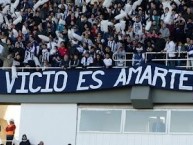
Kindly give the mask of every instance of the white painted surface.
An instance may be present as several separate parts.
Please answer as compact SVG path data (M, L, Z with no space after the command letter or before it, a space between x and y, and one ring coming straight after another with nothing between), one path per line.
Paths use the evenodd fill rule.
M192 135L162 135L144 134L103 134L85 133L79 133L77 137L77 145L192 145L193 141Z
M76 130L76 126L77 106L76 104L21 104L21 112L20 133L20 138L22 134L26 134L30 140L31 144L38 144L40 140L44 141L45 145L66 145L70 143L73 145L75 145Z
M190 111L193 112L193 111L192 107L179 107L169 108L165 107L162 109L158 108L153 110L143 110L127 109L123 108L122 111L123 111L122 116L121 131L117 133L110 132L88 131L82 131L78 129L77 138L77 144L75 145L192 145L193 143L193 132L188 132L184 133L178 132L174 133L170 131L170 123L173 123L171 119L171 115L172 111L186 111L183 113L186 113ZM162 133L150 132L147 131L143 133L141 132L124 132L124 127L126 123L125 116L127 110L134 111L165 111L167 112L166 125L166 132ZM83 107L79 108L78 126L80 126L81 111L88 110L103 110L105 111L110 109L111 110L118 110L113 107L112 108L100 107L93 107L85 106L87 107ZM180 124L182 127L188 124L182 120L181 121L179 121L183 124ZM190 115L186 115L186 119L191 121L191 119L189 119ZM138 128L137 122L137 120L135 123Z

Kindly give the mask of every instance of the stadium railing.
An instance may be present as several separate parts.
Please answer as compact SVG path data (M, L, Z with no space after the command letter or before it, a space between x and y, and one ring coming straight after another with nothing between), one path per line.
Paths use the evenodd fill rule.
M158 62L167 66L169 66L169 61L173 61L175 62L175 66L178 67L185 68L189 69L187 68L193 68L193 63L192 65L190 61L193 61L193 58L189 58L188 52L183 51L183 52L171 52L167 53L169 52L145 52L143 53L144 57L144 61L145 63L149 62L153 62L158 63ZM134 60L133 57L134 53L130 52L126 52L125 55L125 57L121 58L119 58L117 53L116 51L113 55L113 59L115 62L124 61L127 67L127 62L133 62L138 60ZM173 53L175 54L175 57L173 58L169 58L169 53L172 54ZM152 59L149 59L148 55L153 55Z
M193 68L193 58L189 58L188 52L183 51L183 52L146 52L143 53L144 57L144 63L152 62L156 63L160 63L163 65L169 66L169 61L174 61L175 63L175 67L186 68L186 69ZM113 55L112 59L114 60L115 64L112 68L122 68L131 67L133 62L136 61L138 61L133 59L133 54L135 53L130 52L126 52L124 57L120 58L119 59L118 55L116 51ZM16 67L17 70L23 71L29 69L38 69L42 70L57 69L63 69L60 67ZM101 68L103 67L94 66L90 66L86 68L89 69L94 69ZM177 56L171 59L168 55L170 53L175 53L176 55ZM12 67L1 67L2 70L8 70L12 69ZM148 55L152 55L154 56L150 59L149 59ZM122 62L122 65L116 65L118 62ZM83 69L83 67L76 67L76 69ZM192 63L190 62L191 60L192 62ZM129 61L129 65L128 63ZM69 69L68 67L67 69Z

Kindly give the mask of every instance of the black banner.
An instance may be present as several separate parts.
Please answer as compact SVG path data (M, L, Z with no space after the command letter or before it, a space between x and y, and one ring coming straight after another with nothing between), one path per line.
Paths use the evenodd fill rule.
M1 94L27 94L56 93L63 93L83 91L96 90L107 89L137 85L150 86L157 88L161 88L171 90L176 90L193 91L193 71L182 70L178 69L170 68L163 66L159 66L152 64L148 64L146 65L137 67L125 68L100 69L72 70L48 70L41 72L32 72L34 73L26 72L17 72L17 78L13 78L10 71L0 70L0 80L1 84L0 91Z

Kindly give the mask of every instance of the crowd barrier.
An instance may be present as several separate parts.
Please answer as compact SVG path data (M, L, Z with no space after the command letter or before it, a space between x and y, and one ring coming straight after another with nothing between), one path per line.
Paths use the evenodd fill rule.
M150 62L161 63L167 66L169 66L169 63L167 62L171 61L175 62L175 66L189 69L187 68L193 68L193 62L191 65L191 61L193 61L193 58L190 58L188 54L188 52L184 51L180 52L149 52L145 52L143 53L144 57L144 61L145 63ZM134 53L130 52L126 52L125 54L126 55L121 58L117 55L119 55L118 52L115 52L113 55L113 60L116 62L124 61L125 62L125 66L127 66L127 62L129 62L131 63L139 60L134 60L133 57ZM175 57L171 58L169 58L169 54L175 54ZM153 55L152 59L149 59L149 55L151 57L150 55Z
M171 63L171 61L175 62L175 67L185 68L190 69L188 68L193 68L193 58L190 58L187 51L186 53L185 51L183 52L170 52L170 54L173 53L177 56L173 58L169 58L169 53L167 52L145 52L143 53L144 57L144 63L151 63L149 62L157 63L161 63L162 65L169 66L169 60ZM115 52L112 58L115 63L115 66L111 67L114 68L123 68L130 67L132 66L132 62L136 61L138 61L133 59L133 54L135 53L130 52L126 52L124 57L120 58L120 56L119 58L117 52ZM43 70L48 69L63 69L60 67L17 67L17 70L21 70L21 71L29 69L39 69ZM102 68L103 67L94 66L90 66L85 68L90 69ZM9 70L13 68L11 67L2 67L1 69L5 70ZM117 65L116 64L118 62L123 62L121 66ZM85 69L82 67L76 67L76 69ZM153 55L152 59L148 59L150 55ZM128 61L129 63L129 64L127 63ZM69 69L71 68L66 68Z

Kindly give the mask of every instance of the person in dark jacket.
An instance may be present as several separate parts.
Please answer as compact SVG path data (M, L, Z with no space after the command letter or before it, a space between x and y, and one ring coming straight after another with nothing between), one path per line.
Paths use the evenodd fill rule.
M94 60L93 66L101 67L104 66L104 62L103 61L100 54L96 54L96 58Z
M22 140L19 145L31 145L30 141L27 139L27 135L25 134L22 135Z
M25 51L23 48L22 49L17 41L15 45L15 46L12 51L13 51L13 56L16 57L18 55L20 55L20 60L19 61L20 63L24 61L24 57Z
M80 66L80 61L78 57L79 56L75 54L74 53L73 58L70 62L71 69L72 68L78 68L76 67Z
M163 51L165 47L166 41L164 38L161 38L161 33L158 33L159 36L160 37L156 39L155 44L156 48L155 46L155 52L159 52ZM156 57L157 59L161 59L165 56L162 54L157 54ZM164 64L164 61L159 61L156 63L163 64Z
M70 68L70 64L71 64L69 57L67 54L65 54L61 63L61 67L64 69L66 69Z

